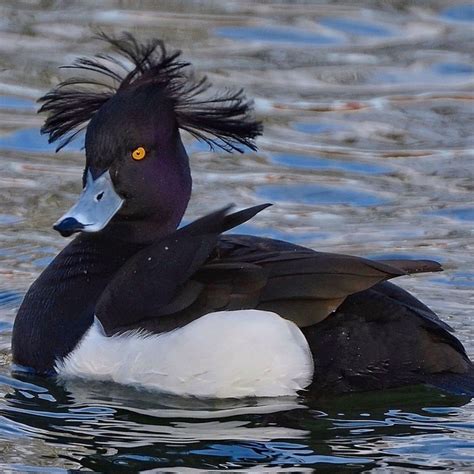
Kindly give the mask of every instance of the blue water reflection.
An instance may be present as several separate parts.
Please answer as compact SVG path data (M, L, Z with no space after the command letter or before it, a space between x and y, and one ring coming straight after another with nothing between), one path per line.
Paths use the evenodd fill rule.
M304 133L313 134L320 134L333 132L338 131L347 130L347 126L339 125L341 124L319 123L298 122L293 125L296 130Z
M430 277L431 281L445 285L453 286L458 287L474 287L474 272L448 272L450 273L440 275L435 277Z
M457 21L474 22L474 4L464 4L458 5L446 8L440 12L441 17L451 20Z
M17 223L22 221L22 218L18 216L6 214L0 214L0 226L10 226Z
M383 83L392 84L425 83L439 81L443 78L439 76L447 76L455 80L465 80L463 76L468 76L474 74L474 67L469 64L463 63L456 63L439 63L435 64L430 67L425 67L422 69L416 69L401 71L390 71L378 72L367 79L367 83L372 84L383 82ZM458 79L456 76L462 76Z
M322 45L335 44L341 41L339 38L333 37L293 28L269 27L270 26L254 27L240 26L232 27L222 27L215 29L214 34L236 40L255 41L259 41L277 43L293 43L317 45Z
M474 74L474 67L472 64L462 63L438 63L433 66L433 71L438 74L445 74L449 75L454 74Z
M321 170L340 170L357 173L380 174L389 173L392 168L376 163L369 163L353 161L346 161L316 156L285 154L274 154L270 157L272 162L294 168Z
M9 290L1 290L0 288L0 307L13 306L17 305L21 300L22 299L22 295L16 292Z
M331 234L324 232L298 232L293 229L291 231L285 232L277 228L265 227L261 228L250 224L244 224L238 227L238 234L251 235L256 235L261 237L265 237L302 244L306 242L318 240L323 240L328 238Z
M393 32L388 28L378 25L361 21L349 19L348 18L328 17L319 21L320 24L343 32L352 35L361 36L384 37L393 35Z
M35 101L27 99L11 96L6 96L0 95L0 109L5 109L28 110L34 110L36 107Z
M342 204L354 206L374 206L383 204L388 202L388 200L380 196L366 192L345 188L342 186L326 186L315 184L283 185L270 185L260 186L257 190L257 195L263 199L267 199L271 202L276 201L292 202L306 204L324 204L329 205L338 204Z
M308 446L296 443L269 442L267 443L244 443L239 445L233 444L211 444L207 449L192 450L188 453L222 458L228 462L235 462L264 461L271 465L316 465L327 464L331 465L344 464L353 464L357 465L373 463L371 459L360 457L325 456L316 454L312 449L308 449Z
M463 221L474 221L474 207L457 207L455 208L447 208L435 210L428 213L426 213L430 215L434 215L456 219Z
M38 128L30 128L26 129L21 129L7 135L0 136L0 148L2 149L19 151L38 152L50 151L53 152L57 149L57 144L49 144L47 136L41 134ZM83 140L79 137L69 144L66 149L78 151L83 148Z
M364 256L369 259L381 260L398 259L408 259L431 260L435 260L440 263L444 263L447 259L441 255L437 253L435 255L427 253L422 253L414 251L410 253L394 252L378 253L370 253Z

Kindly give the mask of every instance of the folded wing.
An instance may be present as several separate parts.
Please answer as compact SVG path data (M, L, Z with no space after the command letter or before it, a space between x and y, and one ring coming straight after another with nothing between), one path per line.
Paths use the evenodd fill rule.
M340 306L347 296L372 287L378 283L396 277L413 273L442 270L438 263L430 261L390 260L377 261L351 256L318 252L281 241L250 236L229 235L221 236L220 234L246 221L269 205L261 205L228 215L229 207L207 215L143 250L130 259L109 284L98 302L96 313L108 335L132 329L143 329L154 332L170 331L210 312L253 308L273 311L303 327L310 326L323 320Z

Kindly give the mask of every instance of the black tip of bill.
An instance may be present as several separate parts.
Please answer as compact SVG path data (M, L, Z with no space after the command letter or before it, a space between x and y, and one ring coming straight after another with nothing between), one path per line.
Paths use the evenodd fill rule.
M59 232L63 237L67 237L71 236L74 232L79 232L84 229L85 226L74 218L72 217L68 217L53 225L53 229Z

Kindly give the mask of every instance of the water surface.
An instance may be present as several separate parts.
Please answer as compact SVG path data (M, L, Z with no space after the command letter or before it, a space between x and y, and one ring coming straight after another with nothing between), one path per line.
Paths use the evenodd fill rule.
M470 470L474 462L474 405L470 400L419 387L374 394L358 394L331 400L291 399L208 401L170 397L113 385L13 377L10 371L10 337L14 315L28 286L66 243L50 226L71 204L80 190L83 156L81 139L55 156L54 146L38 133L43 119L36 115L36 99L65 76L56 68L81 55L102 52L103 45L92 38L90 26L117 33L128 29L143 38L159 35L177 48L219 87L245 88L266 128L257 152L238 156L210 152L206 146L184 136L191 157L195 185L186 221L222 203L233 202L243 207L270 200L276 204L243 227L242 232L281 238L322 250L376 257L430 258L441 261L446 272L400 279L399 283L422 299L455 329L470 355L474 356L474 324L471 316L474 300L474 222L473 55L473 8L468 3L449 0L426 2L333 2L145 1L20 2L7 0L1 6L0 49L0 467L2 471L64 472L68 469L123 472L161 469L169 471L242 469L347 471Z

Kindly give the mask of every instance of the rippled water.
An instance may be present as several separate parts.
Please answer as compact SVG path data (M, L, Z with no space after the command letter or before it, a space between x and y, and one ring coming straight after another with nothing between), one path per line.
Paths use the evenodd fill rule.
M268 471L284 468L361 471L371 469L470 469L474 462L474 403L424 388L347 396L332 400L285 399L214 402L173 398L108 384L70 383L64 386L50 380L13 378L10 373L10 335L14 314L28 286L65 243L50 226L72 202L80 187L82 156L80 141L58 155L38 132L42 119L36 115L35 99L59 80L58 66L80 55L97 53L104 46L91 38L90 26L116 32L128 30L144 38L155 35L165 38L221 87L245 87L265 125L265 134L259 141L260 151L242 156L215 154L187 137L196 185L187 220L229 200L243 207L269 200L277 204L243 228L247 232L287 239L322 250L369 256L405 256L442 261L445 273L401 279L399 283L417 295L456 328L470 355L474 355L474 290L473 39L474 7L454 0L425 1L345 2L140 1L65 2L4 0L1 7L0 46L0 469L7 471L87 469L102 471L213 469L261 468Z

